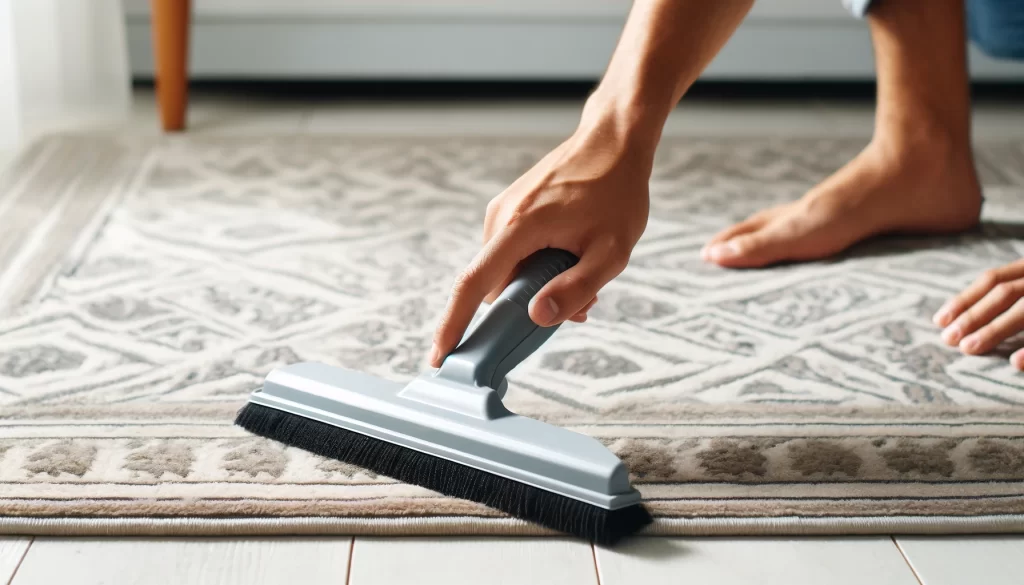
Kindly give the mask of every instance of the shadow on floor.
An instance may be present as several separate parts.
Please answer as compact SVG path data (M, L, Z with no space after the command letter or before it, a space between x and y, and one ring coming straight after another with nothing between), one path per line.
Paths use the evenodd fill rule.
M631 557L655 560L663 560L683 557L692 554L691 550L683 544L672 539L657 537L640 537L626 540L613 548L614 552Z

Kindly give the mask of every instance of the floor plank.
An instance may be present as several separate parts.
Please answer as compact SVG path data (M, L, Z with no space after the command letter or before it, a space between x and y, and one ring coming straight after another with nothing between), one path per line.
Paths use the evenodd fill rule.
M7 584L15 574L25 554L31 543L31 538L15 537L4 537L0 536L0 584Z
M596 548L596 560L602 585L621 585L641 583L713 583L717 585L734 585L756 583L760 585L861 585L867 583L874 585L917 585L916 579L892 541L886 537L870 538L789 539L781 538L643 538L626 541L613 549Z
M50 585L58 583L73 583L77 585L156 585L168 584L211 585L253 585L291 583L306 585L343 585L347 574L351 538L319 539L297 538L263 539L62 539L36 538L11 585Z
M897 543L923 585L957 585L977 583L987 585L1019 585L1024 582L1024 536L1014 535L951 537L897 537Z
M549 537L534 538L356 538L349 585L374 585L403 583L457 585L463 584L514 585L524 584L535 585L596 585L597 580L591 547L586 542Z

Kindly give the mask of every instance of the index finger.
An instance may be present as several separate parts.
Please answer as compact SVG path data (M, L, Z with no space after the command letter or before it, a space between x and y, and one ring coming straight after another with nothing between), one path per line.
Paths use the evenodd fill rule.
M519 262L538 249L531 239L526 239L523 234L530 232L515 228L508 228L497 234L485 244L471 263L455 280L449 301L436 329L429 359L431 367L438 367L461 339L479 306L487 294L506 281Z

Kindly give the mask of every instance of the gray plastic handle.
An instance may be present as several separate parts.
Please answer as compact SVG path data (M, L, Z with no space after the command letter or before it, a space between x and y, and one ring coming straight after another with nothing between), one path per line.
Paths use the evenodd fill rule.
M523 261L519 273L498 297L468 336L445 358L436 375L453 382L491 388L497 391L499 397L503 395L507 386L505 380L507 373L534 352L557 330L558 326L542 327L533 322L528 313L529 302L548 281L577 264L578 258L568 251L547 247L536 252Z

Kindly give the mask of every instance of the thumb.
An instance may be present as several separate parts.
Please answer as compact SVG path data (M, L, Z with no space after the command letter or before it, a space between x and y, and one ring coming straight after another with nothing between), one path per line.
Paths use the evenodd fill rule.
M548 282L532 299L529 309L531 319L540 326L552 326L563 322L583 310L606 284L624 269L628 260L628 255L609 254L588 250L576 265Z

